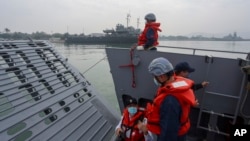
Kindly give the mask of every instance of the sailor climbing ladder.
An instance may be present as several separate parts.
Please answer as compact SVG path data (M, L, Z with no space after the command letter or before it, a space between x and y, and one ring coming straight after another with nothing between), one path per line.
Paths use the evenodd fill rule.
M230 132L230 127L228 124L234 125L238 120L239 110L241 103L242 97L245 93L246 76L241 69L249 60L235 59L237 60L227 60L223 58L216 58L207 56L205 59L205 63L207 63L207 69L206 76L208 81L211 80L209 88L205 89L202 98L202 103L200 106L200 111L199 113L197 127L205 130L209 131L206 137L208 141L217 139L217 135L222 135L228 137ZM219 75L222 79L214 81L209 78L214 77L220 78L216 76ZM230 77L230 75L238 75L241 77ZM228 89L222 89L222 87L228 87ZM241 79L237 79L233 80L233 78L243 78ZM235 66L233 67L227 68L227 66ZM224 66L219 66L217 65L224 64ZM214 101L209 103L206 101ZM230 63L230 65L226 64ZM218 68L220 69L213 69ZM234 63L234 65L231 64Z

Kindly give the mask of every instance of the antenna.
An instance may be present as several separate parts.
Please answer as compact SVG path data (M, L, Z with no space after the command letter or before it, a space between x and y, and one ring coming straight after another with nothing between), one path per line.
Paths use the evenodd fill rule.
M141 18L137 18L137 29L139 29L140 19Z
M126 17L127 21L127 27L128 27L130 20L130 18L131 16L129 12L127 15L127 19Z

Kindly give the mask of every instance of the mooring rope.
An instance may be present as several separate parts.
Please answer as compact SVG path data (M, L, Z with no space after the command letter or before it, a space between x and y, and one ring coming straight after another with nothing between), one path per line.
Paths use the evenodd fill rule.
M106 58L108 57L106 56L105 56L93 65L91 66L85 71L82 73L84 74L93 68L102 61Z

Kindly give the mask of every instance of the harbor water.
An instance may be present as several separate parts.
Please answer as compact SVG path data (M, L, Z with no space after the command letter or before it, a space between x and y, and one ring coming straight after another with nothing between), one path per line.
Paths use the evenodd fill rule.
M109 64L107 58L106 59L105 47L126 47L128 48L132 45L93 45L75 44L53 43L57 51L59 51L64 57L68 59L69 63L75 67L84 75L103 97L119 111L118 104L116 98L114 85L112 80L112 76L110 72ZM242 52L246 53L250 52L250 41L239 41L235 42L231 41L160 41L160 45L162 46L181 47L198 49L217 50L227 51ZM229 54L228 56L221 56L221 54L216 54L209 52L197 52L202 55L206 55L215 56L225 57L240 58L245 59L246 56L233 56ZM173 48L169 48L159 48L158 51L168 51L181 52L178 50L174 50ZM181 53L183 53L182 49Z

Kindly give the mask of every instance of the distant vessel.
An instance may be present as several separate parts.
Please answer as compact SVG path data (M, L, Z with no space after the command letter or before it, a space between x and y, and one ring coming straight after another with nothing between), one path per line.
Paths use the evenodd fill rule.
M132 26L128 26L128 24L130 20L130 14L127 14L127 27L126 27L122 24L117 24L115 29L106 29L102 31L105 33L105 34L101 36L87 35L82 34L82 35L68 35L65 41L67 43L80 43L99 44L107 44L126 43L136 43L139 35L141 31L138 27L138 24L136 28ZM139 23L139 19L137 19L137 24Z

